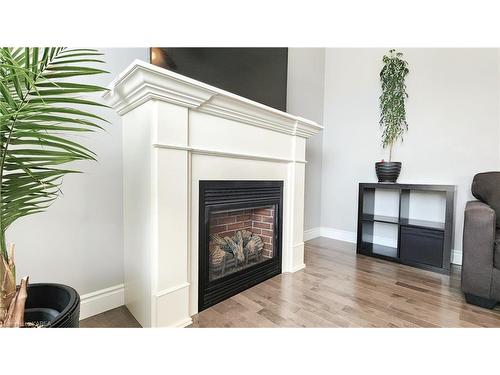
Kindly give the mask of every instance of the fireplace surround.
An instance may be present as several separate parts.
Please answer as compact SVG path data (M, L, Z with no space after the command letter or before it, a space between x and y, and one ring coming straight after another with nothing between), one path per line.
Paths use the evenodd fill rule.
M200 181L199 194L200 198L199 229L199 266L198 307L200 311L271 277L281 273L282 215L283 181Z
M212 287L223 284L260 267L270 267L259 276L266 277L282 272L295 272L305 267L303 235L305 159L306 139L318 133L323 128L314 122L266 106L147 63L136 60L112 82L103 98L120 114L122 122L124 221L124 273L125 305L143 327L183 327L192 323L191 317L222 297L210 293ZM208 229L204 217L200 219L200 211L205 204L206 190L219 182L223 184L281 184L280 204L275 196L264 202L254 202L242 207L241 202L225 202L208 219ZM200 278L200 246L207 242L210 255L210 237L218 241L212 244L213 274L205 286ZM207 298L200 301L200 287L208 286ZM237 288L251 285L240 281ZM199 235L204 230L215 236ZM226 199L230 194L226 190L222 195Z

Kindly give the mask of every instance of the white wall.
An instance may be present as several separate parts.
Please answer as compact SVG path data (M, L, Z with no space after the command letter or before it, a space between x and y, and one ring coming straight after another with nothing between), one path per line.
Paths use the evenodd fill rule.
M319 124L323 124L323 105L325 54L325 48L289 48L288 57L287 112L315 121ZM304 229L306 230L320 226L321 213L321 177L322 149L323 135L319 134L307 140L306 151L306 159L305 206Z
M460 251L463 226L463 212L466 201L471 199L470 184L475 173L491 170L498 170L500 166L499 150L500 132L499 102L500 98L499 53L494 49L402 49L409 64L407 115L409 130L404 139L404 143L395 148L393 160L403 162L399 183L457 184L455 224L455 249ZM357 186L359 182L375 182L374 162L389 156L382 150L380 140L378 98L380 94L379 74L385 49L327 49L325 67L324 119L322 175L321 226L353 234L356 230L357 210Z
M21 219L14 224L7 234L7 240L15 242L17 251L16 256L18 278L28 274L31 282L58 282L73 286L82 294L123 283L123 236L122 193L122 156L120 119L113 110L99 110L99 114L103 115L112 123L106 126L106 132L100 132L85 136L81 141L98 155L98 163L87 162L78 164L85 174L66 176L62 188L64 194L46 212ZM148 49L104 49L106 68L111 74L99 77L85 78L86 82L105 86L119 73L136 58L148 60Z

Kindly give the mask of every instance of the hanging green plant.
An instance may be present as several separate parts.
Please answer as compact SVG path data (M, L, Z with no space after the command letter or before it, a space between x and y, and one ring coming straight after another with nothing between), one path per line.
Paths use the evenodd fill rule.
M403 135L408 129L408 124L406 120L406 112L405 103L408 96L406 89L405 79L409 72L408 63L402 59L404 53L398 52L394 49L391 49L388 54L383 56L383 61L384 65L380 73L380 77L382 92L380 96L380 109L381 111L379 124L382 129L382 144L384 149L389 147L389 162L392 162L392 153L394 144L399 140L403 140Z

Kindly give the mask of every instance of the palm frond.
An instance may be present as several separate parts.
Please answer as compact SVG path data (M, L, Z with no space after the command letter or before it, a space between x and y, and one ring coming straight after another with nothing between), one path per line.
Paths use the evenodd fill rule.
M62 165L79 160L95 160L95 154L89 149L75 141L67 139L67 135L94 131L102 128L101 124L107 120L79 107L106 107L102 104L82 97L82 95L105 91L103 87L70 81L70 78L108 73L89 64L103 64L99 51L91 49L68 49L60 47L48 48L5 48L0 48L0 176L1 180L0 193L0 255L7 259L5 232L14 221L22 217L41 212L48 208L59 195L62 178L69 173L79 173L75 170L62 168Z

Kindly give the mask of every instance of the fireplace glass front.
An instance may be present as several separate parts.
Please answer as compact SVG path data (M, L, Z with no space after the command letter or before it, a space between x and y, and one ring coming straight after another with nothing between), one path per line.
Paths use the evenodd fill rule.
M274 276L281 274L283 181L200 181L199 246L199 293L198 310L200 311Z
M209 232L210 236L209 247L209 280L211 281L239 271L265 261L274 257L275 219L276 211L273 205L243 209L223 210L211 212L209 220Z

